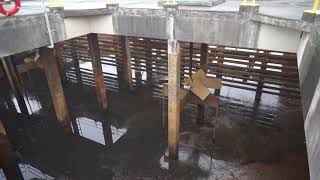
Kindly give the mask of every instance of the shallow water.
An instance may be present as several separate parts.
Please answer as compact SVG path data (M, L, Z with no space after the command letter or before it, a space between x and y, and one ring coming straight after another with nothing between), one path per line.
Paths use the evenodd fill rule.
M216 131L215 142L212 138L213 130L210 126L196 124L196 107L192 105L185 106L182 116L180 144L178 161L172 161L168 159L166 130L163 126L163 120L167 118L163 108L162 99L155 99L152 95L153 89L141 88L133 92L122 91L118 92L108 92L109 112L101 112L96 101L94 88L70 83L64 84L65 93L73 120L70 124L73 134L65 134L57 122L45 79L41 72L33 72L30 77L24 77L24 81L29 111L28 115L19 113L13 98L6 83L1 79L1 106L0 118L6 127L7 135L13 147L13 152L18 160L18 164L25 179L31 179L36 177L40 179L152 179L217 179L221 180L236 179L273 179L303 180L309 178L302 119L299 105L287 99L264 96L260 104L255 104L252 99L251 93L241 90L223 89L222 94L221 110L219 118L221 125ZM214 110L206 108L205 122L210 122ZM4 175L0 175L0 179L4 179Z

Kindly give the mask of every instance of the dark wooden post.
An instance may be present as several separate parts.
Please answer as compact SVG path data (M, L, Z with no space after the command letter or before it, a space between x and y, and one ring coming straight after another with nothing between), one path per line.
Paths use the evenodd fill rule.
M103 135L104 133L105 145L107 146L111 146L113 144L112 133L111 124L110 126L109 122L105 121L103 123L102 121Z
M225 48L222 46L221 46L217 47L217 49L218 53L217 51L218 60L216 61L218 61L218 65L223 65L224 55ZM222 71L218 70L217 73L218 73L217 78L222 78L222 74L221 76ZM220 91L220 89L216 89L215 91L215 95L219 96L220 94L221 89ZM220 68L218 67L218 69L222 69Z
M200 54L200 66L203 71L207 74L208 66L208 44L201 43ZM199 124L203 124L205 117L205 107L206 106L198 104L200 105L197 105L197 123Z
M63 45L62 43L59 43L55 44L55 55L57 60L59 73L61 78L62 82L66 82L65 69L65 64L62 54L63 49Z
M121 44L123 52L122 51L123 57L123 75L125 83L129 90L133 90L132 74L131 59L130 49L129 38L125 36L122 36L121 39Z
M152 86L153 76L152 78L153 74L153 70L152 65L153 64L152 57L152 51L151 42L149 38L145 38L145 49L146 47L145 52L146 66L147 80L147 84L148 86Z
M80 66L77 54L77 45L74 39L71 40L72 45L71 52L72 50L71 54L72 52L72 58L75 70L75 74L77 79L77 83L80 85L82 85L82 78L81 73Z
M55 58L53 49L47 48L48 47L44 47L40 48L40 56L42 65L43 65L48 84L48 85L53 103L58 121L60 123L67 133L71 133L70 122L71 118L70 117L69 111L64 94L63 88L62 87L60 75L58 70L58 66Z
M126 85L124 84L123 69L122 53L121 48L121 37L119 36L112 36L113 44L115 55L116 62L117 74L118 83L119 89L125 88Z
M11 180L11 179L18 180L22 180L24 179L18 164L16 154L15 156L15 151L14 151L12 146L6 134L5 129L0 119L0 166L2 169L5 175L6 179Z
M14 65L13 60L9 57L5 57L7 58L2 58L2 61L3 65L7 78L9 82L14 95L16 97L20 110L22 114L29 115L28 109L26 103L24 99L24 95L21 83L17 74L16 66Z
M168 139L169 153L169 157L173 159L178 159L179 136L180 122L180 100L179 96L180 84L180 45L178 41L174 40L169 40L168 43Z
M189 76L193 75L192 74L193 64L192 60L193 62L193 44L194 43L190 42L189 57Z
M256 103L258 103L262 100L261 99L263 88L264 80L264 76L263 72L266 71L266 67L267 63L266 64L269 54L269 52L268 51L264 51L264 58L262 58L261 67L260 71L261 69L259 80L257 87L255 98Z
M102 67L101 63L101 59L98 40L97 34L92 33L87 35L89 48L90 55L92 62L93 72L95 81L96 93L98 102L102 110L107 110L108 105L107 102L107 98L106 89L104 83L104 79Z

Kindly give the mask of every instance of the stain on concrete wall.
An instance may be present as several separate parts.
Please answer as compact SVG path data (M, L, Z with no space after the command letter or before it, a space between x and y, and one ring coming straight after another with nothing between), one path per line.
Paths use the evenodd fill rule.
M299 69L300 81L302 100L303 113L305 121L305 127L306 141L308 153L309 165L311 180L318 180L320 177L320 168L319 164L320 158L320 69L320 36L319 27L314 27L311 32L303 53Z
M49 45L50 43L46 24L44 15L33 15L31 16L20 16L9 18L5 18L0 20L0 27L4 27L0 29L0 57L6 56L40 47ZM50 15L49 17L51 29L53 30L53 38L54 42L61 41L65 39L65 32L63 20L59 15Z

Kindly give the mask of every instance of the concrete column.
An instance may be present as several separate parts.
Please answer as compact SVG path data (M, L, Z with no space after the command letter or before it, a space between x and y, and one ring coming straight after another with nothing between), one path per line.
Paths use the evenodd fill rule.
M180 84L180 45L178 41L174 40L169 40L168 43L168 139L169 153L169 157L173 159L178 159L179 136L180 122L180 100L179 96Z
M14 151L12 146L6 134L5 129L0 119L0 166L2 169L5 175L6 179L11 180L11 179L18 180L23 180L23 177L17 161L17 158Z
M59 73L61 78L62 82L66 82L65 69L65 65L64 60L62 56L62 53L63 47L62 43L56 43L55 46L55 54L58 66Z
M152 63L153 65L152 58L152 48L150 44L150 40L151 39L147 38L145 40L145 45L146 49L145 50L146 66L147 80L147 84L148 86L152 86L153 77L152 76Z
M26 105L26 103L24 99L24 95L21 83L20 82L19 77L17 74L16 66L14 65L13 60L9 57L5 57L7 58L2 58L2 61L3 65L7 78L9 82L14 95L18 103L20 110L22 114L29 115L28 109Z
M72 50L71 54L72 52L72 58L75 70L75 74L77 79L77 83L80 85L82 85L82 78L81 73L80 66L77 54L76 43L75 44L74 40L70 41L72 42L72 47L71 52Z
M131 60L130 47L129 42L129 38L125 36L122 36L121 39L121 44L123 52L122 51L123 57L123 75L125 83L129 90L133 90L132 73Z
M54 53L53 49L47 48L48 47L44 47L40 48L40 54L41 62L43 66L47 80L49 89L51 94L51 96L55 110L57 118L59 122L68 134L69 133L71 132L70 124L70 120L71 120L69 111L64 94L63 87L62 89L61 79L59 75L58 67Z
M102 67L101 63L101 59L99 47L97 34L91 33L92 34L88 34L87 36L89 47L90 54L92 61L93 72L95 81L96 93L98 102L102 110L106 111L108 106L107 102L107 98L106 89L104 83L104 79Z
M202 43L201 43L200 54L200 66L203 71L207 74L208 64L208 44ZM204 123L205 115L205 109L204 105L197 105L197 122L198 124L202 124Z

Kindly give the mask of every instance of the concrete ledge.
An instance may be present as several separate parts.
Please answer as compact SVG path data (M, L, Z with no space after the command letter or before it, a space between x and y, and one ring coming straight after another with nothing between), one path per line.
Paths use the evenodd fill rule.
M225 2L225 0L210 0L206 2L197 2L183 1L179 1L177 4L180 6L205 6L209 7L214 6L221 4ZM166 1L159 1L158 4L160 6L165 6Z
M100 9L92 9L76 10L64 10L64 17L82 17L89 16L106 15L110 15L114 13L116 11L105 8L102 8Z

